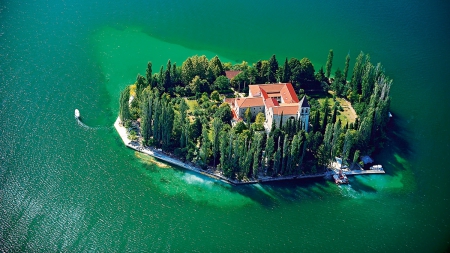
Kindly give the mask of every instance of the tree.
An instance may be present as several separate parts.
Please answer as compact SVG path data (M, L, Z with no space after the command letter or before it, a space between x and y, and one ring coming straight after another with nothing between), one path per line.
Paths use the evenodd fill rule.
M356 150L355 154L354 152L353 163L357 163L359 159L360 154L360 150Z
M271 58L270 56L269 65L269 71L267 77L267 81L270 83L276 83L277 81L277 76L276 76L278 69L278 62L274 55L273 54Z
M331 73L333 57L333 51L332 48L329 52L328 58L326 64L326 77L329 78Z
M226 76L222 76L222 75L218 77L216 77L218 78L214 81L213 86L215 89L222 90L228 90L230 87L228 78Z
M195 72L193 63L191 59L192 58L187 58L185 62L183 62L182 67L181 77L183 82L185 85L190 83L196 75Z
M149 61L147 65L146 76L147 81L147 85L151 87L151 88L154 88L150 86L152 85L152 62Z
M260 131L264 130L264 126L265 118L264 113L260 112L256 115L256 116L254 124L252 124L252 128L256 131Z
M120 120L123 122L125 122L131 118L131 116L129 106L130 91L130 87L128 86L120 93L119 114Z
M202 90L202 88L204 80L201 80L199 76L197 75L196 75L189 84L191 90L193 94L200 93Z
M328 123L328 117L329 111L328 98L326 98L323 105L322 109L323 111L323 116L322 125L321 129L323 133L324 132Z
M333 108L333 111L330 123L334 124L336 122L337 112L337 108L335 105Z
M211 100L218 102L220 101L220 97L218 92L216 90L212 92L210 98L211 96Z
M375 81L374 78L375 73L374 68L374 67L370 62L366 62L364 73L362 77L361 92L363 101L367 101L370 97L372 93Z
M244 117L248 125L252 124L251 123L252 114L251 113L250 108L247 108L244 114Z
M143 139L144 144L148 144L150 139L151 139L152 133L152 125L153 103L153 99L151 91L149 87L145 89L142 95L141 112L142 110L141 121L141 135Z
M326 79L325 74L323 70L323 67L321 67L317 73L315 75L315 79L320 82L324 82L327 81L327 77Z
M280 144L280 137L278 140L278 148L276 152L275 151L273 166L273 175L277 175L280 172L282 160L281 162L281 152L282 148Z
M268 138L267 141L265 149L265 159L267 167L267 171L268 170L272 167L274 155L274 150L275 146L274 139L272 138Z
M346 59L344 71L343 76L343 78L346 84L347 81L348 73L350 61L350 56L351 55L347 54Z
M291 146L289 142L289 135L287 134L285 134L283 144L282 157L280 174L284 175L288 173L285 173L290 170L290 162L289 164L290 156L290 148Z
M136 80L136 95L137 101L141 101L141 95L146 85L146 81L144 77L142 75L138 74Z
M300 62L301 69L300 70L300 83L307 84L308 84L314 81L315 79L314 74L315 72L314 67L310 60L307 58L303 58Z
M335 73L334 78L334 80L332 85L332 89L335 93L338 96L342 95L344 90L344 86L343 85L345 82L344 78L340 69L338 68Z
M220 142L219 144L220 131L222 130L222 126L223 124L221 120L216 118L217 119L214 119L212 123L213 128L212 137L213 135L212 147L212 151L214 158L214 168L216 165L217 156L219 153Z
M221 104L218 109L214 114L214 118L218 118L222 120L222 122L229 125L232 118L232 114L231 109L228 103L225 102Z
M225 72L223 68L222 64L218 56L214 56L209 62L209 66L211 70L215 80L220 76L225 76Z
M208 132L208 130L205 123L202 128L202 135L200 148L199 152L199 156L201 160L202 164L201 165L205 167L207 166L209 157L211 152L210 149L211 143L209 139Z
M312 130L313 131L317 131L321 129L319 129L320 125L320 111L317 109L315 112L313 119Z
M202 132L202 125L201 121L199 117L196 117L193 123L191 124L190 128L191 132L190 135L193 141L196 141L201 134Z
M364 53L361 51L357 58L353 69L353 73L351 81L351 86L352 90L358 94L359 92L360 94L361 87L361 83L363 71L363 65Z
M172 88L171 73L171 65L172 67L170 60L169 61L168 59L167 68L164 73L164 78L163 85L165 90L171 92L173 87Z
M284 83L285 83L289 82L292 74L291 71L288 61L287 56L283 67L283 74L281 79L283 80L280 80Z

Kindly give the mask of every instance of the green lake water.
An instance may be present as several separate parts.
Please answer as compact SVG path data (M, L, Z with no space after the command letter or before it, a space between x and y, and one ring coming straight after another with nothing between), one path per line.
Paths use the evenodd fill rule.
M396 1L319 3L315 1L230 1L222 2L191 0L175 3L164 1L52 1L37 0L33 1L0 1L0 252L253 252L442 252L450 250L450 170L447 162L450 137L446 130L450 127L448 94L450 90L448 81L450 20L447 14L450 4L444 1ZM334 69L343 68L347 52L354 59L361 50L370 54L373 62L382 62L388 75L394 79L391 108L394 118L389 127L389 142L374 159L384 165L387 175L351 177L349 186L336 187L331 181L312 180L234 187L156 161L126 149L112 125L117 116L119 91L134 81L138 73L145 74L146 63L152 60L154 73L170 59L179 66L188 56L205 54L209 58L218 55L223 62L254 62L275 55L281 65L286 57L310 58L317 70L325 64L329 48L334 50ZM74 108L80 109L84 124L78 124L74 117Z

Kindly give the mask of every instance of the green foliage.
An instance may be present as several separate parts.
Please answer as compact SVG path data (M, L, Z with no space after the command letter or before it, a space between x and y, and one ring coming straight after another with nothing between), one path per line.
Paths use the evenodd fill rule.
M120 96L119 111L119 116L121 121L124 122L130 119L131 117L129 106L130 91L130 87L128 86L121 92Z
M256 115L256 116L254 124L252 124L252 127L254 131L260 131L264 130L264 126L265 118L264 113L260 112Z
M343 75L343 79L345 82L346 83L348 75L348 73L350 62L350 56L351 55L347 54L346 59L344 71Z
M162 67L158 74L152 74L152 65L150 61L147 65L146 79L138 74L136 81L136 97L130 104L130 86L120 93L119 116L126 126L131 126L130 120L141 118L141 136L144 145L154 145L165 150L175 151L176 155L191 161L196 161L202 166L213 165L220 169L225 177L242 179L246 177L257 178L263 167L266 175L288 175L301 173L303 160L317 169L317 165L327 165L334 156L342 156L345 160L350 156L359 157L359 152L369 153L384 139L390 103L389 92L392 81L385 76L381 64L374 65L370 63L370 57L361 53L356 61L351 83L347 88L346 79L350 57L346 57L346 66L343 74L338 67L335 73L331 88L334 92L333 99L346 94L352 102L358 116L355 123L343 127L337 117L338 111L343 109L337 104L333 105L331 113L328 98L321 106L316 99L309 99L312 111L312 132L306 133L301 130L298 119L290 119L281 123L279 129L274 124L268 136L264 131L264 113L258 113L251 127L239 121L232 129L230 123L232 115L229 103L222 103L219 107L220 98L218 90L227 90L231 86L224 74L224 69L234 69L243 71L231 82L237 90L245 91L250 83L259 83L283 81L310 89L318 89L317 83L327 80L322 67L314 76L314 67L307 58L285 60L284 66L280 69L274 54L269 61L263 60L250 66L245 61L239 64L222 64L217 56L208 61L205 56L189 57L180 68L168 61L166 70ZM250 123L252 119L251 110L246 110L245 120ZM196 94L195 100L186 101L181 96ZM137 132L129 136L138 140ZM327 72L332 68L327 63ZM176 98L169 98L175 92ZM303 97L304 91L299 93Z
M269 61L269 65L268 78L267 78L269 83L273 83L277 82L277 78L276 74L278 70L278 62L276 59L275 55L272 55L272 56Z
M333 57L333 52L332 48L329 52L326 64L326 77L329 78L331 73Z
M213 88L220 90L226 90L230 88L230 84L228 78L225 76L220 76L214 81L213 86Z
M287 56L283 67L283 72L281 80L281 82L285 83L290 82L291 76L292 75L290 67L288 61L288 59Z
M152 83L152 62L149 61L147 65L146 73L147 85L151 87Z

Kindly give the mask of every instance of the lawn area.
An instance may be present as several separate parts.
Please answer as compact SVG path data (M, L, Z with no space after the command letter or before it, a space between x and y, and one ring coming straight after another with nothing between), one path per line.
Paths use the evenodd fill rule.
M337 118L341 120L342 125L345 125L348 121L349 125L350 123L354 123L357 116L350 102L342 98L337 97L336 100L340 105L342 107L343 111L338 111L338 113ZM322 104L324 103L326 97L328 97L328 101L331 109L332 106L334 102L333 97L331 93L326 93L328 94L323 94L312 96L313 97L318 100L319 103Z

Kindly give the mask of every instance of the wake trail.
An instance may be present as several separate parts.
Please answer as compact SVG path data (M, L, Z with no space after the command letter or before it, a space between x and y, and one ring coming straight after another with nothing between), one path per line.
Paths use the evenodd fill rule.
M113 128L113 125L109 126L89 126L82 122L80 118L75 116L75 118L79 126L80 126L87 130L105 130Z

